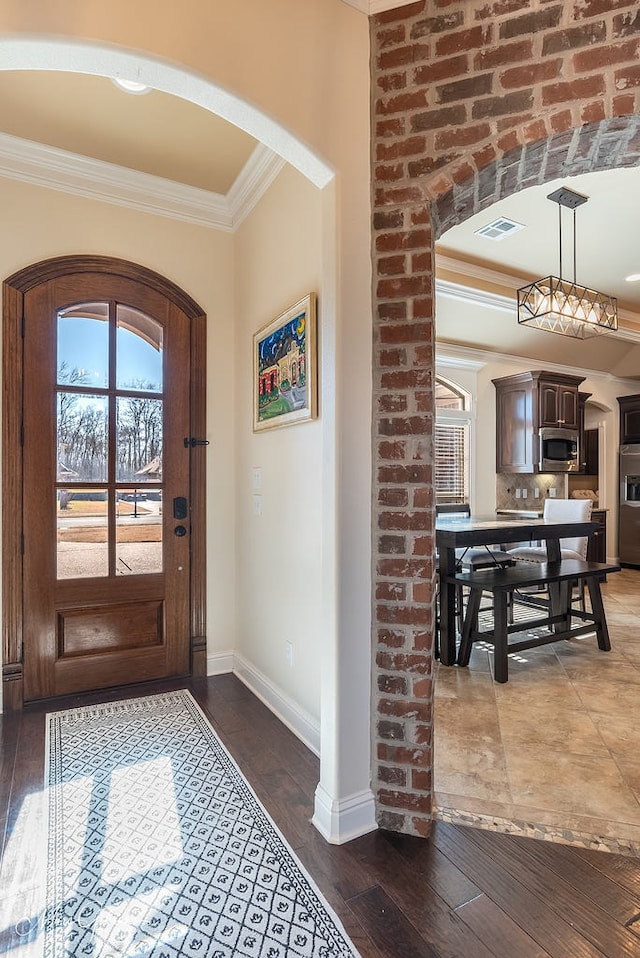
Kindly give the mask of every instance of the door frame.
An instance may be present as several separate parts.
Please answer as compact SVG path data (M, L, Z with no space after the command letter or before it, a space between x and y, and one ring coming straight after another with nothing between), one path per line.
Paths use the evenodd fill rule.
M142 283L157 291L181 309L190 319L190 360L191 366L190 405L191 437L205 438L206 420L206 315L190 296L167 278L143 266L119 258L91 255L72 255L48 259L31 265L13 274L3 282L3 316L2 507L2 663L3 707L5 711L15 711L23 708L23 585L22 552L23 546L22 419L24 378L23 329L23 307L25 294L32 288L57 277L84 272L101 273ZM190 452L191 550L190 608L190 666L192 676L206 676L206 454L204 445L195 445Z

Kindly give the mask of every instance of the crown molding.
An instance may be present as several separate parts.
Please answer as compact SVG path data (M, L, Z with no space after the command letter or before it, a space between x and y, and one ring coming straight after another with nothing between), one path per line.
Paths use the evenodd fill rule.
M227 194L226 198L232 217L234 231L248 215L276 178L285 165L285 160L260 142L255 148L251 156Z
M0 176L76 195L186 222L211 229L233 232L250 212L284 166L285 161L262 144L258 144L226 196L112 164L60 150L49 146L0 133Z
M469 369L478 370L489 364L504 363L521 365L524 370L532 367L532 360L526 357L476 348L441 341L436 343L435 360L436 367ZM620 377L605 371L568 365L567 363L558 364L546 361L543 369L560 373L582 376L591 380L599 380L637 389L638 380Z
M396 9L409 4L410 0L369 0L369 11L370 15L373 15L393 9Z
M461 259L439 252L436 245L436 267L438 272L446 271L458 274L467 278L479 280L483 282L504 287L515 290L531 280L523 277L518 277L508 273ZM461 283L452 285L465 285Z
M515 293L518 288L531 282L531 277L518 277L451 257L436 253L436 268L438 272L442 270L459 274L467 279L475 279L490 285L505 286L514 289L514 296L503 295L482 290L464 283L436 278L436 292L443 296L460 301L513 313L517 308L517 298ZM618 307L618 319L629 325L621 327L612 335L634 342L640 342L640 317L637 312Z
M444 343L436 343L435 362L436 368L448 368L465 369L470 371L477 372L486 366L489 360L484 358L475 358L479 351L474 350L470 347L457 347ZM469 355L458 351L467 349ZM487 353L487 356L493 357L494 354Z
M342 0L347 4L369 16L407 5L410 0Z
M513 314L516 308L516 298L485 291L458 283L440 279L436 279L435 288L438 296Z

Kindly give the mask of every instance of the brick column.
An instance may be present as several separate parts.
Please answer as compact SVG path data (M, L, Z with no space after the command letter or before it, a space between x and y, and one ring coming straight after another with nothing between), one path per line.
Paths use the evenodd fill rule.
M444 230L516 190L574 173L637 164L640 160L638 126L640 107L640 10L633 0L421 0L371 18L374 359L373 456L374 658L373 683L374 785L380 826L421 835L429 833L432 807L434 572L432 445L434 414L434 244Z

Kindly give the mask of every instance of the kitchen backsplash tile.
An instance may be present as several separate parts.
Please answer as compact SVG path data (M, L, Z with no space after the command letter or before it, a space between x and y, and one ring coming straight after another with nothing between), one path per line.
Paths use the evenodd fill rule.
M496 509L516 509L524 511L534 511L538 509L542 512L544 499L553 494L558 498L566 498L568 494L568 479L567 474L537 474L533 475L519 474L498 473L496 477Z

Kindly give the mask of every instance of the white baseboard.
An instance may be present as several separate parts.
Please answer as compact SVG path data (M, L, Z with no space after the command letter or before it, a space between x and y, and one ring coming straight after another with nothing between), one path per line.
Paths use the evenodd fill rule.
M233 672L234 662L234 653L231 651L217 653L207 654L206 663L207 667L206 672L207 676L222 674Z
M219 653L207 656L207 674L212 675L232 672L297 736L316 756L320 755L320 726L318 721L291 699L267 677L239 654L230 651L225 653Z
M266 676L239 654L230 651L225 653L219 653L207 656L207 674L211 675L232 672L316 755L320 756L320 723L292 700ZM323 837L332 844L341 844L376 829L374 794L368 789L340 801L334 800L319 783L316 790L313 823Z
M342 844L377 829L374 797L370 788L340 801L334 801L322 786L318 784L315 795L314 815L311 822L330 844Z

